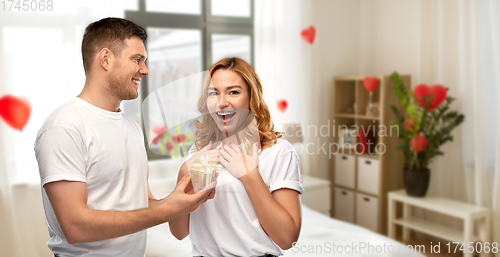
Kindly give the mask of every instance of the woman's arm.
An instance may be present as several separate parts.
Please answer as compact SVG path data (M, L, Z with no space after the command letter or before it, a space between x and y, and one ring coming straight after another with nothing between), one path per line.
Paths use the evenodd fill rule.
M216 158L218 151L217 149L210 150L212 146L211 140L208 145L199 151L192 157L182 165L180 169L178 174L177 183L186 175L189 173L189 169L193 164L195 160L201 158L202 155L206 155L209 159L209 161L213 161L217 162L217 158ZM189 227L190 213L179 217L169 222L170 231L178 240L182 240L189 235ZM186 188L186 193L194 194L193 186L191 182ZM215 196L216 189L214 187L206 199L213 199Z
M299 194L297 191L290 189L280 189L270 193L258 170L255 169L246 175L240 178L245 188L257 216L262 227L275 243L279 245L283 249L287 249L291 248L294 242L297 242L300 233L301 225L301 210Z
M288 249L292 247L293 243L297 241L300 233L301 223L301 209L299 195L297 191L290 189L280 189L270 193L258 170L258 144L253 145L253 152L252 156L245 155L237 146L231 144L228 146L224 146L220 151L219 161L230 173L239 178L243 184L262 227L275 243L279 245L282 249Z

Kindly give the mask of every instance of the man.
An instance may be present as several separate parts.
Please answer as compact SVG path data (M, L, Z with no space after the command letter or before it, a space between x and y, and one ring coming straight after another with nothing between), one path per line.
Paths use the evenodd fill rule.
M51 238L47 243L56 256L144 256L145 250L147 228L169 221L193 211L200 204L214 197L215 190L205 190L195 194L191 190L190 177L186 176L180 181L172 194L161 200L155 200L148 186L148 163L141 129L138 124L124 115L119 108L120 101L138 98L138 84L142 77L148 75L148 70L145 64L147 53L143 42L147 37L146 31L130 21L116 18L106 18L91 24L86 28L82 43L82 53L86 79L82 93L52 113L39 131L35 144L35 150L41 178L43 201L47 227Z

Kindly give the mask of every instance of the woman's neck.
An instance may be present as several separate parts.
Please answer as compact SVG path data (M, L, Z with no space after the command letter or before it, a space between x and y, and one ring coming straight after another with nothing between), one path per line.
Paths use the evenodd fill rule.
M222 143L226 145L230 145L228 144L230 143L238 145L242 144L244 141L245 143L245 137L248 137L247 136L244 130L240 131L239 132L229 136L229 137L222 140ZM253 143L257 142L258 138L252 139L254 138L246 138L246 139L252 143ZM256 142L251 142L254 141Z

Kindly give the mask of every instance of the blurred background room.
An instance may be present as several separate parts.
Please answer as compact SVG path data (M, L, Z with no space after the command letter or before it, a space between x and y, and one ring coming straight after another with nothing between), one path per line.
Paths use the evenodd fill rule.
M500 139L498 135L500 110L500 1L494 0L167 0L32 0L32 6L16 8L16 1L5 0L0 5L0 98L8 95L28 100L31 111L28 122L22 129L12 127L0 119L0 256L52 256L45 243L49 239L42 206L39 172L33 149L36 133L51 112L80 93L85 81L80 47L85 27L91 22L107 17L119 17L128 19L146 28L149 76L142 80L138 100L122 102L121 109L139 123L147 134L153 134L162 123L153 112L143 116L142 102L151 92L177 81L178 86L172 87L165 99L173 107L168 111L179 112L192 103L190 96L201 89L190 83L190 76L207 70L213 64L224 57L240 57L252 65L262 81L265 99L277 130L285 132L300 156L302 179L306 191L302 197L305 213L300 243L322 243L320 235L308 233L324 225L330 241L336 240L349 229L375 242L394 242L408 245L441 241L441 252L446 252L444 244L455 241L478 243L483 247L500 241ZM431 180L425 197L398 199L405 204L392 212L389 192L404 192L402 158L393 140L384 141L392 151L379 156L367 154L355 155L332 154L331 144L338 141L334 127L339 125L372 124L372 119L365 116L363 100L368 99L362 81L367 76L376 76L381 83L374 93L380 115L373 119L373 124L388 125L394 118L389 108L395 95L390 76L394 71L409 78L405 84L411 92L418 84L443 85L454 99L448 108L464 115L465 121L449 134L454 138L439 148L443 154L433 159L429 166ZM167 142L148 147L150 187L156 198L165 197L173 189L178 170L184 159L170 152ZM170 234L167 225L149 229L146 256L189 256L191 246L188 238L178 243ZM362 189L361 160L377 163L373 182L381 186L372 191ZM352 186L340 182L339 173L351 169ZM394 235L391 220L401 217ZM338 112L345 102L354 109ZM285 255L303 256L292 248ZM348 160L354 155L352 164L340 165L342 160ZM475 213L484 213L484 219L476 219Z

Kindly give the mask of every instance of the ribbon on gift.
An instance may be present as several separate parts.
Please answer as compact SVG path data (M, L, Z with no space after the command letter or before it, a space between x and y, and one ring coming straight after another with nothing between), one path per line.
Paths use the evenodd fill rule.
M199 184L194 186L201 189L211 184L211 183L215 178L216 172L223 170L223 166L214 162L210 162L207 156L203 155L200 159L196 159L191 169L191 179L194 184ZM195 191L199 191L196 188Z

